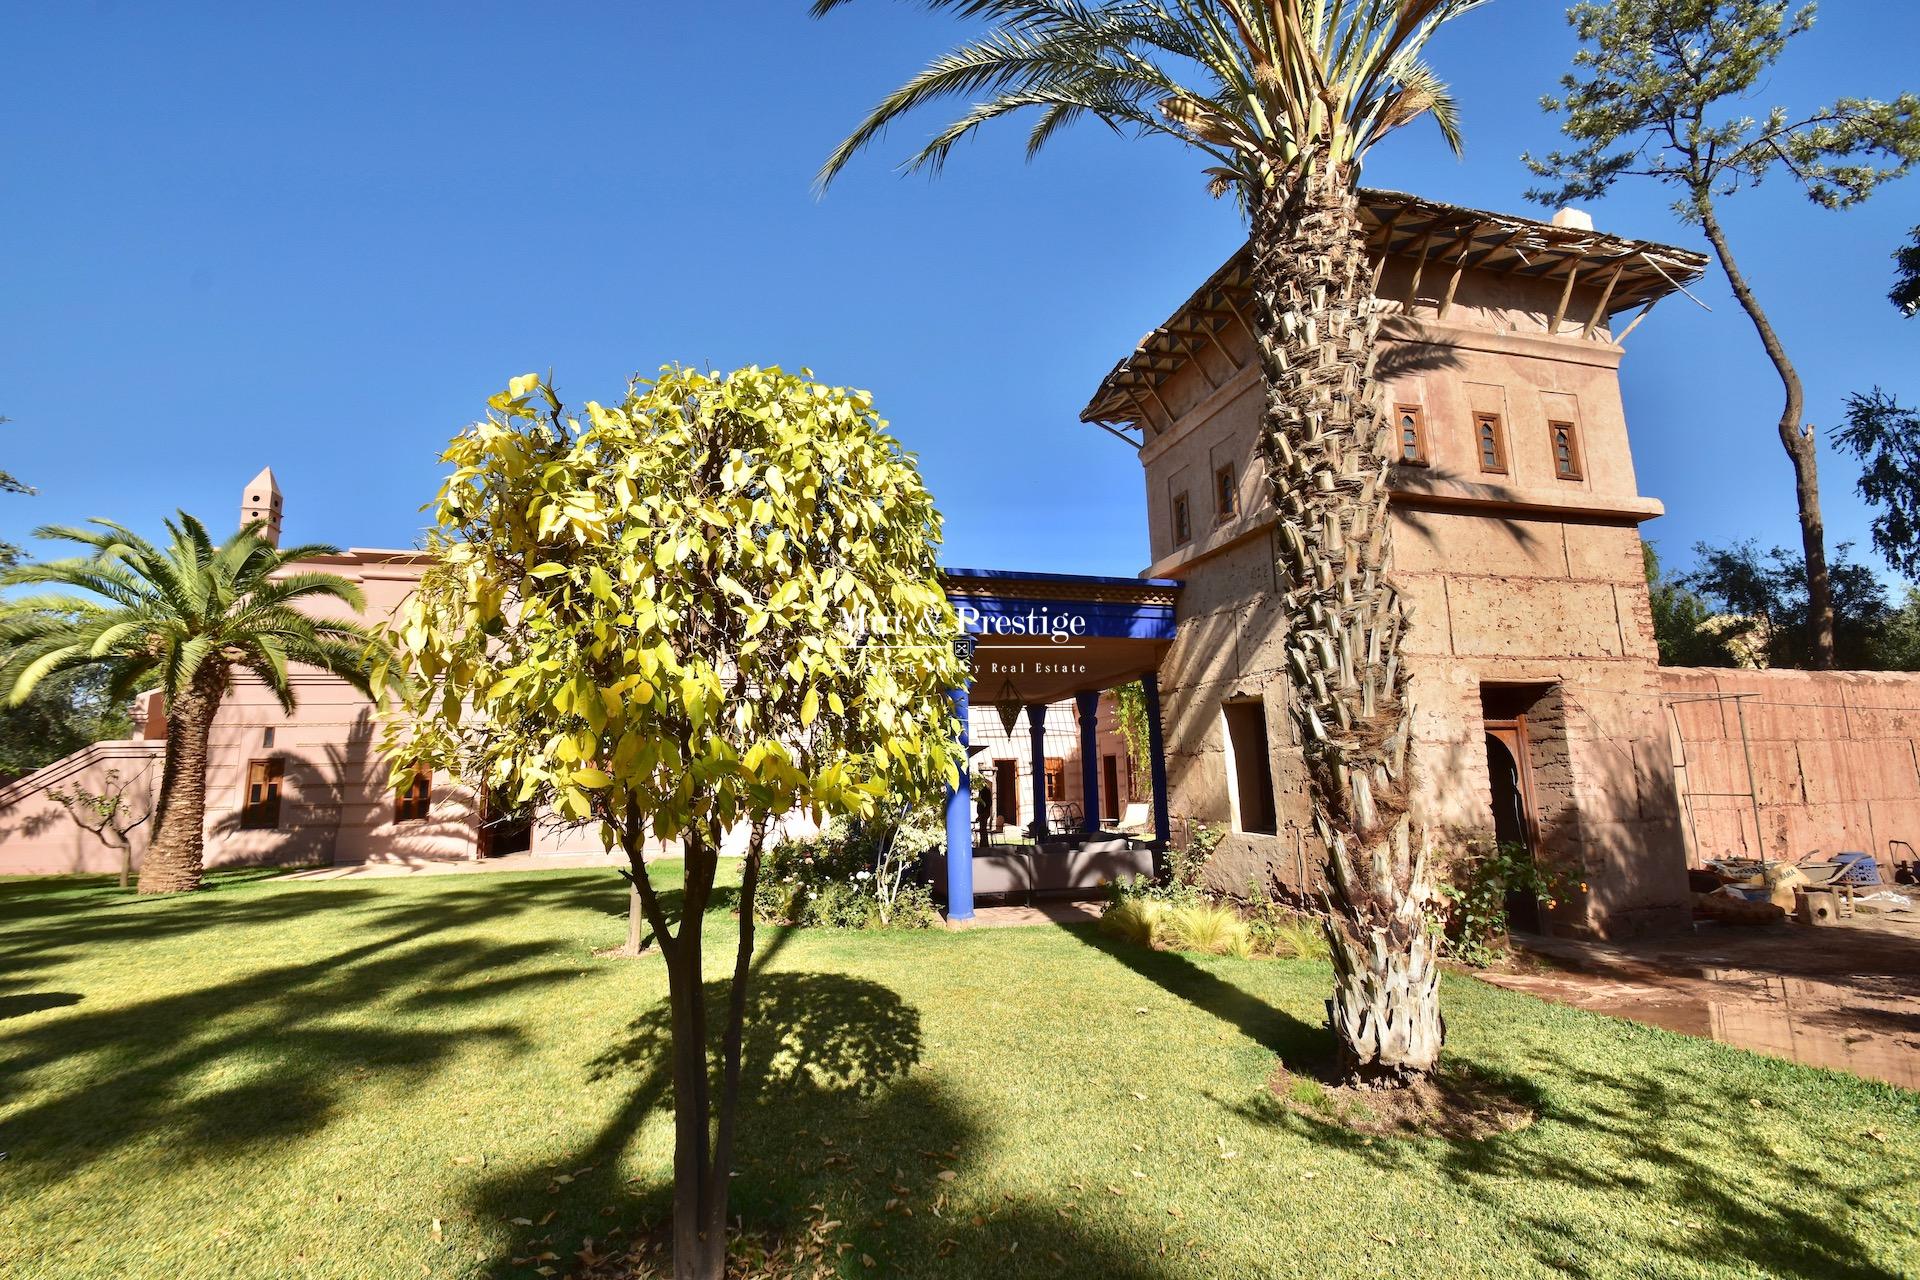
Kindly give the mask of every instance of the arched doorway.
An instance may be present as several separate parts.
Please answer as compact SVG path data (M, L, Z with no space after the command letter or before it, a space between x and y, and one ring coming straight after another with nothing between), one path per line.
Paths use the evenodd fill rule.
M1503 844L1517 844L1525 848L1530 858L1536 853L1535 824L1524 717L1507 721L1486 721L1486 751L1491 793L1495 839ZM1510 928L1537 933L1541 928L1540 903L1531 892L1509 892L1505 902Z

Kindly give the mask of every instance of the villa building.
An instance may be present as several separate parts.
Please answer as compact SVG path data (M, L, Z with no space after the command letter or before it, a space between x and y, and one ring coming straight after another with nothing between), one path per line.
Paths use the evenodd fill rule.
M1371 190L1362 194L1383 321L1377 359L1392 423L1396 579L1413 612L1409 646L1419 815L1439 842L1515 840L1567 873L1558 904L1510 903L1519 925L1621 936L1685 925L1688 863L1722 852L1786 856L1920 840L1920 680L1805 673L1674 672L1659 669L1637 527L1663 509L1638 491L1619 381L1625 342L1655 304L1701 275L1700 254L1600 234L1575 210L1543 223ZM1144 472L1151 563L1137 580L950 568L945 585L967 632L973 680L957 693L970 765L947 802L947 851L928 867L953 919L970 917L975 895L1092 888L1115 876L1142 872L1198 822L1226 831L1208 872L1219 889L1317 891L1321 872L1283 654L1286 621L1273 515L1257 442L1263 396L1242 250L1107 375L1081 417L1136 450ZM209 780L209 862L345 863L598 852L594 834L504 808L440 775L392 793L371 707L337 679L296 674L299 712L287 717L261 686L238 682L215 724ZM110 870L119 856L72 822L54 792L157 777L166 723L149 696L133 741L99 744L0 789L0 871ZM396 610L422 571L418 552L356 549L309 564L356 581L374 618ZM246 487L241 514L277 537L284 510L270 470ZM1146 742L1123 741L1109 689L1140 681ZM1818 710L1759 713L1764 697Z
M1549 224L1370 190L1362 195L1384 320L1377 368L1386 385L1398 463L1392 475L1397 580L1408 603L1420 815L1443 838L1500 837L1524 842L1574 869L1589 887L1557 910L1559 925L1624 934L1685 923L1688 903L1681 824L1637 526L1664 509L1637 489L1618 378L1624 339L1658 300L1699 277L1706 260L1686 251L1596 234L1585 215L1566 210ZM1161 668L1172 809L1229 828L1212 873L1224 889L1276 881L1311 890L1321 861L1309 823L1304 767L1288 700L1278 539L1256 443L1263 398L1242 249L1111 371L1082 415L1136 447L1145 473L1153 577L1180 581L1178 636Z

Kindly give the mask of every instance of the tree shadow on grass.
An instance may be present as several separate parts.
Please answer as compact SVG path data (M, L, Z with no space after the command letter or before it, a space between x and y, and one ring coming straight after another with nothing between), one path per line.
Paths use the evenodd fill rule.
M78 959L91 950L119 945L147 946L164 940L222 933L239 928L298 926L323 915L338 929L395 930L421 925L455 929L541 910L598 908L609 914L625 911L624 884L615 876L593 872L573 874L539 873L504 884L474 885L466 876L453 883L437 880L432 891L399 895L377 886L325 883L280 886L266 892L237 891L246 883L281 874L277 871L258 874L220 873L219 887L187 895L142 898L109 886L105 891L48 879L6 886L0 897L0 993L29 985L30 975Z
M983 1184L970 1156L984 1141L980 1128L922 1068L921 1015L889 987L865 979L829 972L773 972L758 975L750 989L736 1171L730 1203L735 1229L789 1243L812 1242L832 1272L894 1276L1037 1276L1160 1280L1166 1272L1151 1258L1094 1226L1078 1225L1058 1200ZM589 1080L622 1093L621 1102L588 1142L550 1164L503 1170L475 1187L471 1210L479 1219L510 1223L516 1242L487 1268L493 1271L552 1252L563 1270L587 1239L602 1253L658 1231L670 1218L670 1155L627 1178L621 1159L647 1124L670 1125L670 1015L664 1000L633 1021L624 1037L583 1064ZM713 983L708 1000L722 1002L726 984Z
M1079 941L1102 953L1176 997L1230 1025L1246 1037L1268 1049L1290 1068L1307 1069L1333 1058L1334 1040L1327 1026L1313 1026L1212 973L1181 952L1156 950L1114 938L1091 923L1061 926Z
M365 888L173 899L141 912L102 911L108 922L81 915L22 937L9 934L0 964L29 970L62 959L61 947L124 946L226 926L326 924L326 937L348 940L330 953L300 957L159 997L34 1019L0 1033L0 1074L17 1104L0 1125L0 1149L10 1152L9 1177L22 1189L57 1180L98 1159L117 1157L215 1164L228 1153L317 1131L329 1122L342 1098L369 1078L404 1088L423 1084L440 1065L480 1043L510 1050L526 1039L518 1023L502 1020L448 1028L444 1019L418 1015L498 1001L504 995L573 978L579 972L577 944L559 939L491 943L472 935L479 926L524 912L587 904L616 912L626 899L619 879L535 879L522 885L462 887L398 898ZM52 992L3 997L44 1010L78 1001Z
M1512 1237L1532 1248L1543 1265L1567 1275L1594 1275L1594 1264L1635 1260L1652 1275L1702 1266L1802 1280L1882 1280L1894 1274L1863 1245L1861 1229L1871 1217L1883 1235L1912 1238L1911 1197L1920 1183L1920 1162L1853 1136L1871 1117L1849 1116L1817 1103L1808 1106L1807 1130L1822 1137L1817 1162L1786 1155L1755 1129L1768 1109L1703 1088L1701 1081L1650 1065L1599 1071L1537 1046L1527 1052L1533 1081L1507 1078L1536 1097L1540 1118L1526 1130L1480 1141L1370 1140L1337 1123L1315 1119L1268 1097L1235 1109L1356 1157L1382 1170L1440 1180L1480 1200L1507 1219ZM1525 1185L1534 1204L1558 1189L1581 1198L1631 1196L1637 1208L1608 1215L1604 1237L1594 1234L1592 1215L1516 1209L1515 1187Z

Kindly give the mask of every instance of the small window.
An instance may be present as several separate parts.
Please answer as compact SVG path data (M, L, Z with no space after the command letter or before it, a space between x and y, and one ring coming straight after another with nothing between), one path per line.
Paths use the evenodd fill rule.
M1398 462L1405 465L1428 465L1430 460L1423 411L1420 405L1402 404L1395 407L1396 428L1398 435Z
M1184 545L1191 541L1192 527L1188 493L1182 492L1174 496L1172 505L1173 521L1173 541L1176 546Z
M240 824L244 830L270 830L279 827L280 801L285 764L279 758L250 761L247 771L247 779Z
M1509 473L1503 425L1499 414L1481 413L1474 416L1476 438L1481 472L1502 475Z
M1265 708L1262 701L1227 702L1224 709L1228 743L1233 764L1231 776L1236 824L1239 831L1261 834L1277 834L1276 802L1268 744Z
M400 792L396 800L395 820L400 823L423 821L428 817L430 807L432 774L430 769L422 766L416 768L414 775L405 790Z
M275 727L266 727L263 731L261 744L264 749L271 749L275 744Z
M1571 422L1555 421L1549 423L1551 444L1556 478L1580 481L1583 477L1581 452L1577 426Z
M1048 757L1045 761L1045 793L1048 801L1060 801L1065 799L1065 763L1062 757Z
M1233 465L1229 463L1215 470L1215 514L1221 521L1233 517L1237 512L1237 494Z

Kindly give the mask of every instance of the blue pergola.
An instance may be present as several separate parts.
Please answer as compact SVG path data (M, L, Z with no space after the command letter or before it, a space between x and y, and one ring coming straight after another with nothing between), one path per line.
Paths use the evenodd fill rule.
M1072 698L1077 703L1084 798L1084 832L1099 832L1097 710L1100 692L1138 679L1145 689L1156 853L1165 849L1171 837L1158 681L1159 665L1176 634L1175 603L1181 584L1177 581L953 568L944 571L945 588L966 634L971 665L970 684L952 693L965 749L972 687L981 684L994 702L1016 701L1024 707L1031 740L1036 846L1045 845L1045 718L1048 705ZM949 920L964 921L974 914L972 779L963 763L959 783L946 798L946 888Z

